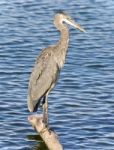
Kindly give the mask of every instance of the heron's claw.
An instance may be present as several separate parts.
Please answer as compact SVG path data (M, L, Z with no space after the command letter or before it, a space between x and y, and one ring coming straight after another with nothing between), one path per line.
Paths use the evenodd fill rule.
M48 120L46 116L43 116L43 122L46 128L48 128L49 124L48 126Z

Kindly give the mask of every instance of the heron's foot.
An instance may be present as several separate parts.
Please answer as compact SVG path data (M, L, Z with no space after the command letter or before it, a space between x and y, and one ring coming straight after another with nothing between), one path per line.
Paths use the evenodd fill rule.
M43 122L45 127L48 128L49 126L48 121L48 117L47 116L43 116Z
M45 132L49 132L47 133L51 134L51 131L49 127L45 127L44 125L43 129L38 133L43 134Z
M48 117L44 116L43 117L43 124L44 122L43 132L48 131L49 133L50 135L51 133L51 132L48 121Z
M44 126L45 128L49 128L49 124L44 122L43 120Z

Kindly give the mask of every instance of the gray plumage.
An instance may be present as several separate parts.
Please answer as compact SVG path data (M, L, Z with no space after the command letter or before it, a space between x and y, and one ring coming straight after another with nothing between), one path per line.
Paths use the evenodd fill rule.
M46 92L50 91L53 86L54 86L57 79L59 73L59 69L58 65L55 61L54 58L54 54L52 50L54 48L50 47L48 48L43 50L43 51L39 57L38 58L32 72L30 79L29 85L29 89L28 106L30 111L33 112L35 108L35 107L40 100L46 93Z
M34 67L31 74L29 83L28 98L28 108L30 111L31 112L36 111L39 104L42 98L47 99L49 93L54 87L59 75L60 71L64 64L67 52L69 40L69 31L67 26L62 22L65 22L81 30L81 31L85 31L79 25L72 20L71 20L70 16L67 15L63 13L57 13L59 14L55 15L54 23L56 27L60 32L61 33L61 37L59 41L56 45L52 46L50 46L42 51L40 55L37 59ZM48 109L47 107L46 109Z

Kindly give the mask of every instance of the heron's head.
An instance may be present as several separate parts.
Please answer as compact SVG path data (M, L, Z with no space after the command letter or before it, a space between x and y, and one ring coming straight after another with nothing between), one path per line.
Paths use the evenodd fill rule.
M63 12L59 12L61 13L57 13L55 16L55 21L56 23L54 24L59 23L57 24L64 23L69 24L70 25L77 29L78 29L83 32L85 32L85 30L77 23L73 20L70 16Z

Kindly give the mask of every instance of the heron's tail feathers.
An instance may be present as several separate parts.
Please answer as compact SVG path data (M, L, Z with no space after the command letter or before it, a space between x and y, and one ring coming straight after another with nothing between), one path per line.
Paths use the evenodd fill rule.
M40 104L40 100L32 100L28 98L28 108L30 112L36 112L38 108L38 107Z

